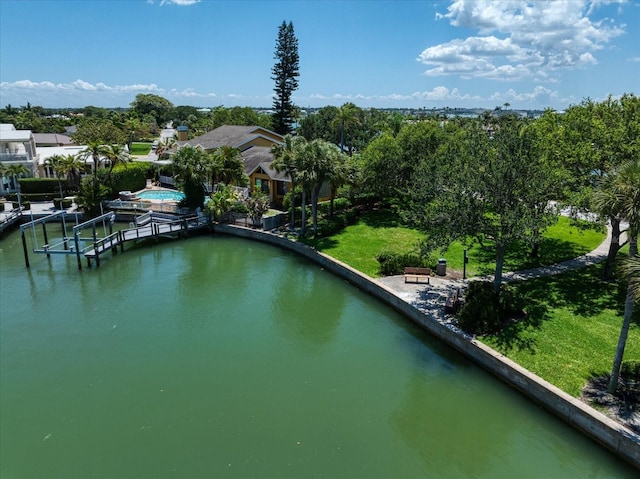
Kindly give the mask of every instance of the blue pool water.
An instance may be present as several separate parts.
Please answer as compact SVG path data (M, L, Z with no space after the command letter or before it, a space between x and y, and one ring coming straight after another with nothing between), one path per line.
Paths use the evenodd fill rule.
M172 190L142 190L135 195L139 198L143 200L160 201L174 201L178 202L185 198L185 196L183 192Z

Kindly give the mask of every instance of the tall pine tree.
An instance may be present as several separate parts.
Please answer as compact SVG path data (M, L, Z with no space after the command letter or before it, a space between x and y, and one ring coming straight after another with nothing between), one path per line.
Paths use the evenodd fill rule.
M284 20L279 29L274 57L277 61L272 70L272 78L275 82L275 86L274 90L275 94L273 106L275 111L273 118L274 130L278 133L284 135L292 131L293 115L294 105L291 98L293 91L298 88L299 64L298 45L298 41L295 35L292 21L287 24Z

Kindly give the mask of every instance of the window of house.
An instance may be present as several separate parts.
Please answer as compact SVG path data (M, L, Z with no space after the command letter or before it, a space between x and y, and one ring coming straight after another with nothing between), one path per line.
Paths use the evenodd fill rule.
M284 196L288 191L288 184L285 182L281 181L277 181L276 183L277 189L277 195L282 196Z
M257 177L255 182L256 188L256 190L263 192L265 194L269 195L270 193L269 181L264 179L258 178Z

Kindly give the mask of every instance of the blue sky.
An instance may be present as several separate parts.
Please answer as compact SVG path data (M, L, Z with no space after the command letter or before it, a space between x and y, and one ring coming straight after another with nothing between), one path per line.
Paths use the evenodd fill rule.
M509 103L511 109L562 108L588 97L597 100L637 91L640 84L640 1L580 0L529 1L513 0L388 1L378 0L328 1L116 0L0 0L0 107L30 104L47 107L128 106L138 92L161 95L176 105L269 107L272 103L271 71L278 28L282 21L292 21L299 43L300 65L299 89L294 93L294 102L301 107L337 105L350 101L362 107L388 108L495 107Z

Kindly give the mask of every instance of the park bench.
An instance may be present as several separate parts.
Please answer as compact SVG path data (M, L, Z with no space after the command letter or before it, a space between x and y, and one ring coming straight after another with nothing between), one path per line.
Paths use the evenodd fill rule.
M460 289L456 289L455 291L449 293L446 299L445 306L445 312L455 314L458 310L460 299Z
M410 282L419 283L424 282L428 285L430 281L430 277L432 272L430 268L416 267L405 267L404 271L404 275L405 283ZM421 280L426 279L426 282Z

